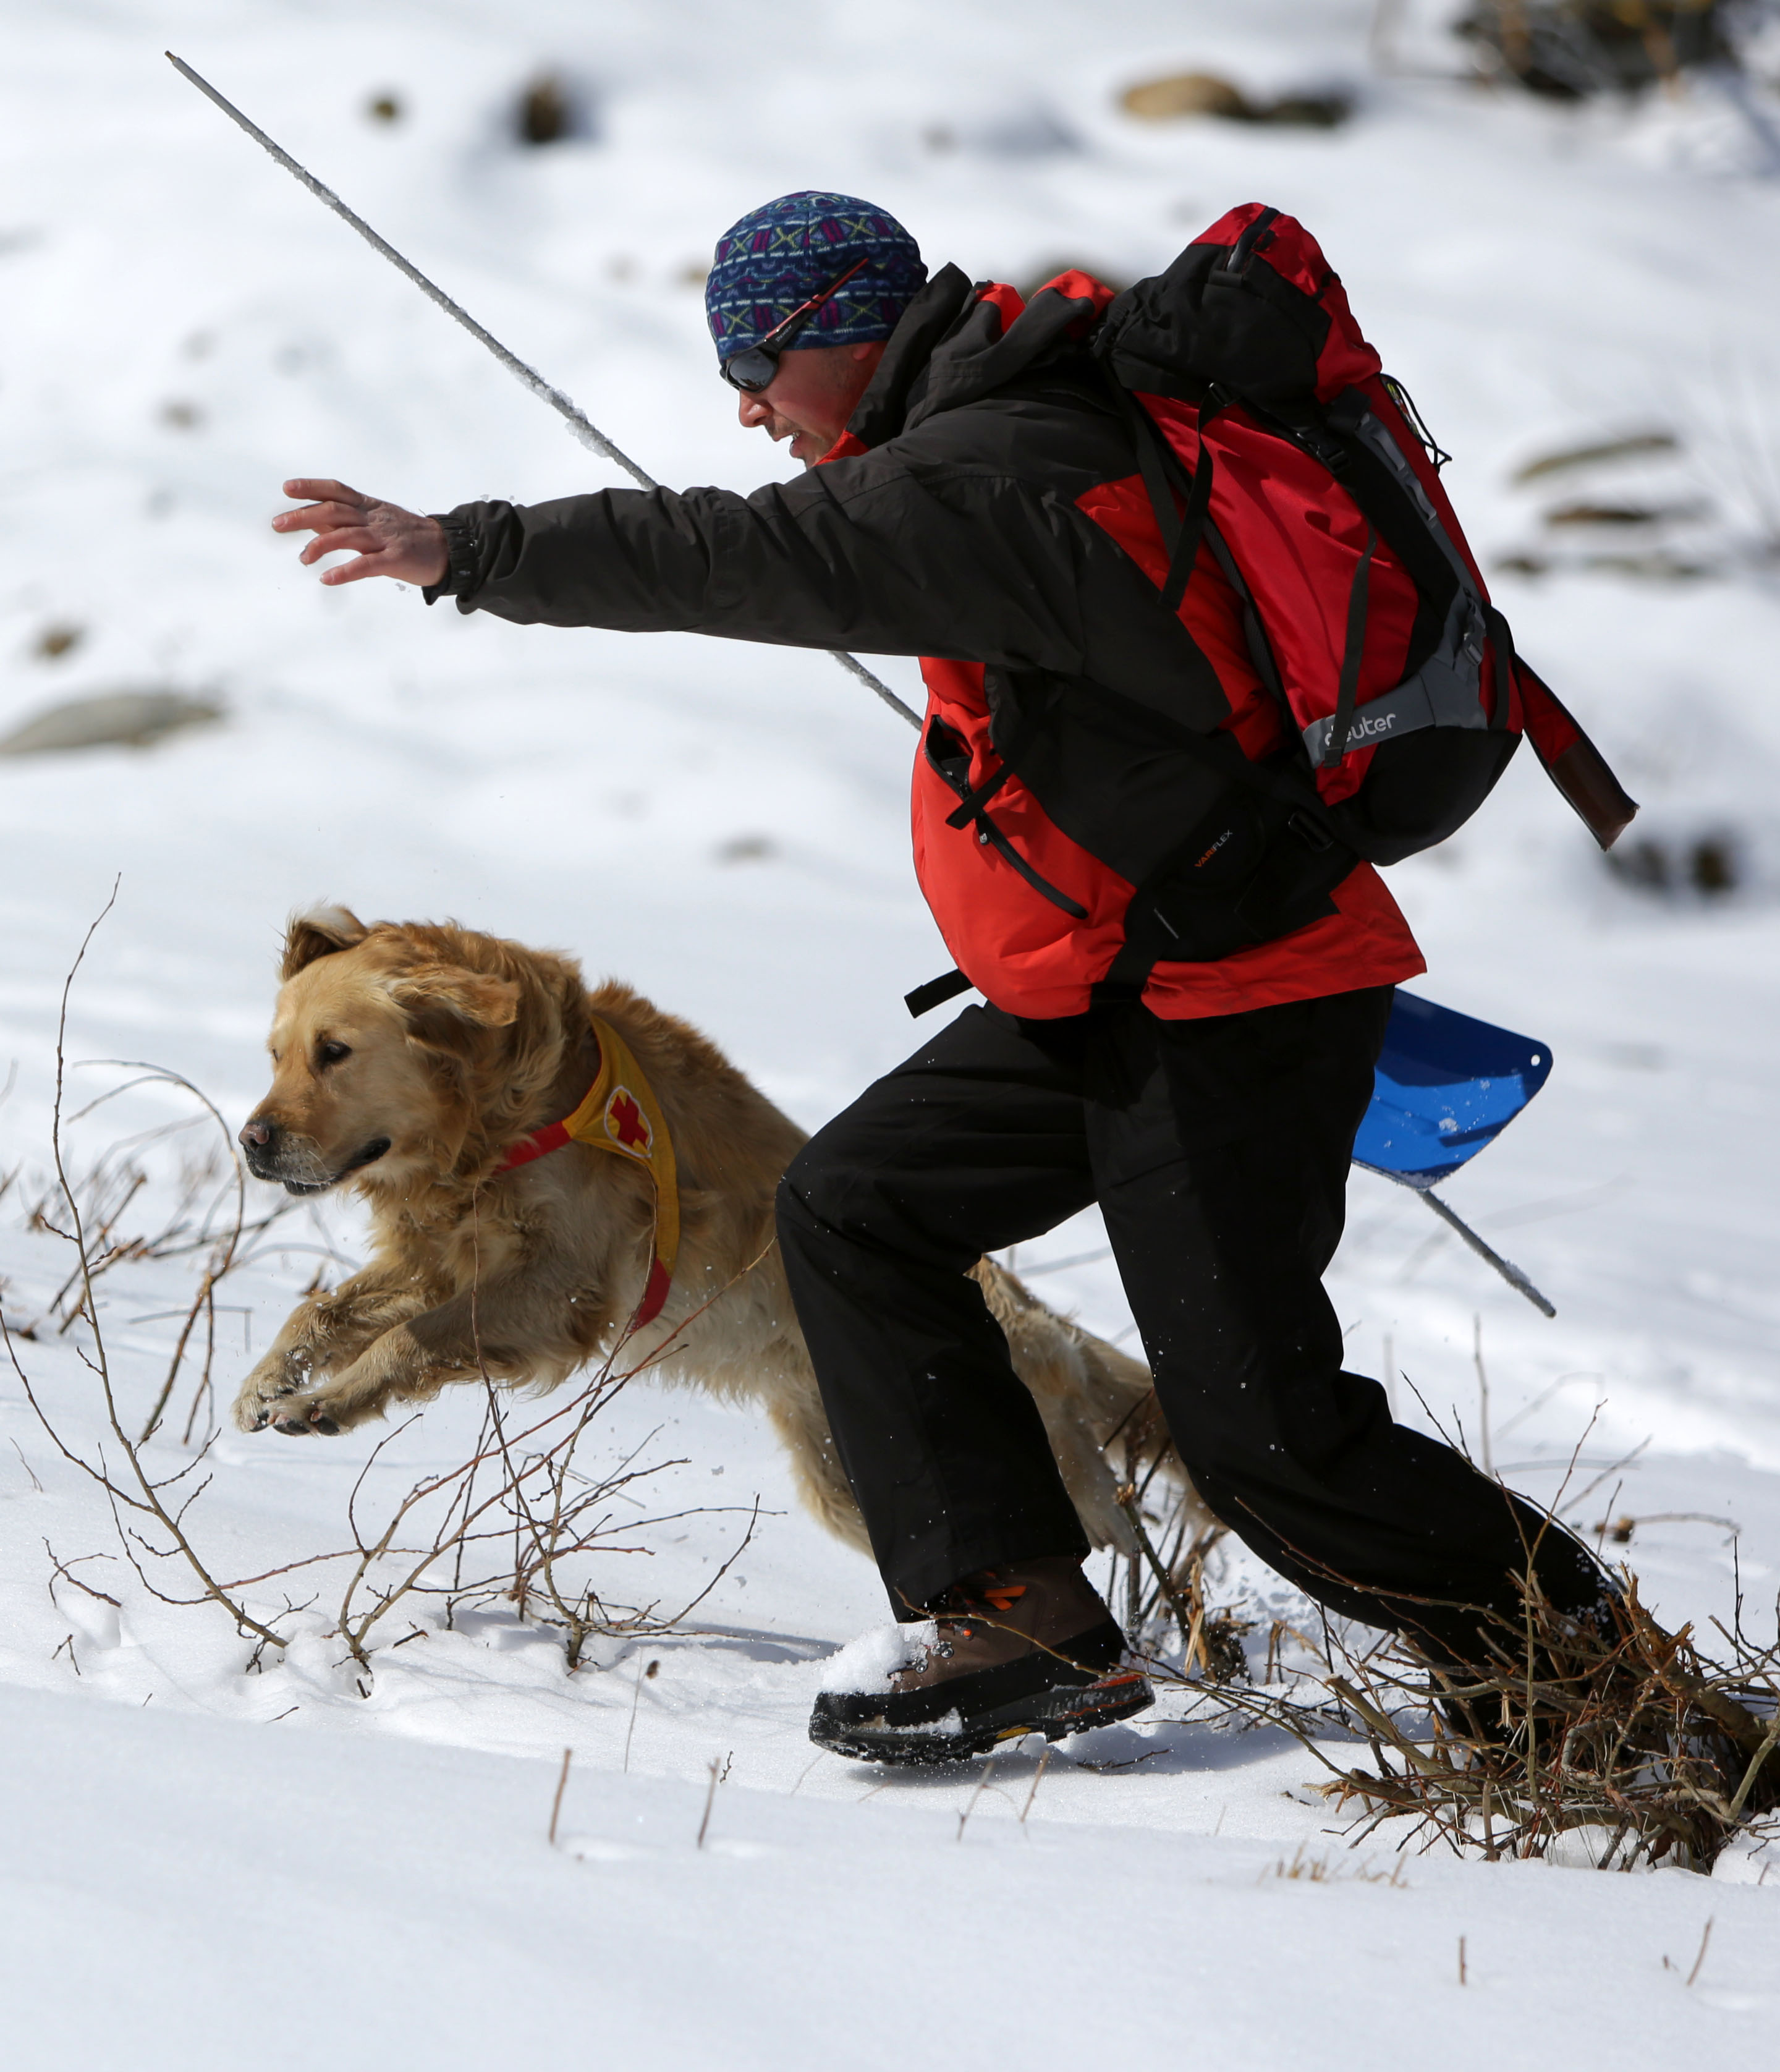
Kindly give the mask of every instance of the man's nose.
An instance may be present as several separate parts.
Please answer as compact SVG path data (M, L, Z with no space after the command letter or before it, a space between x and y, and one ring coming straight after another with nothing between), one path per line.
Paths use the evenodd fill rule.
M244 1147L264 1149L270 1145L277 1133L277 1125L263 1117L257 1116L249 1120L239 1132L239 1140Z
M738 421L744 428L753 429L767 421L772 414L771 408L763 401L758 395L743 393L738 399Z

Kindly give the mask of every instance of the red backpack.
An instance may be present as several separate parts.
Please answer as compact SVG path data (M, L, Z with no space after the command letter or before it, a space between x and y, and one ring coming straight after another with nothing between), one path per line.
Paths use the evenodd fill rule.
M1332 840L1371 861L1387 865L1444 840L1471 815L1497 781L1524 730L1549 775L1605 848L1637 811L1599 753L1547 685L1516 656L1507 623L1494 608L1437 476L1441 454L1356 326L1339 279L1303 226L1276 210L1251 204L1229 212L1160 274L1115 298L1090 341L1133 427L1146 487L1170 558L1163 602L1178 609L1202 541L1239 598L1252 664L1303 746L1295 770L1251 766L1247 780L1318 820Z

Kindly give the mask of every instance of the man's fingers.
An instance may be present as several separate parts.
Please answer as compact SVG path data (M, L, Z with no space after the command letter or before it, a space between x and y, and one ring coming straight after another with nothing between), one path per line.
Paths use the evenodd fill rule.
M279 513L271 520L273 529L286 532L305 529L319 531L324 528L364 524L367 516L366 508L332 502L310 504Z
M305 510L282 512L271 520L275 530L319 529L318 514L321 523L338 524L360 521L376 500L366 497L348 486L331 479L296 478L284 482L282 491L288 496L312 500Z
M335 586L384 574L373 557L361 554L358 559L323 572L320 580L324 585Z
M323 531L318 528L318 536L304 548L299 557L302 565L308 566L331 553L347 551L370 557L387 551L388 543L380 539L373 532L361 525L350 525Z
M329 556L345 553L359 558L322 574L322 582L331 586L380 574L423 585L442 579L447 564L443 532L435 522L367 496L339 482L329 479L292 478L283 484L286 495L312 497L313 502L277 513L270 522L273 529L283 533L306 531L316 535L301 551L300 564L307 567Z
M360 508L366 508L374 500L335 479L298 478L287 480L282 484L282 493L290 497L308 499L316 502L335 501Z

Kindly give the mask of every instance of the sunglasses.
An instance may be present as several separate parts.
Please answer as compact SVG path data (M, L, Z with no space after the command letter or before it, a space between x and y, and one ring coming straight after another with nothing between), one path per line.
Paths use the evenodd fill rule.
M765 389L776 376L779 356L787 348L793 337L810 317L869 263L869 254L861 257L828 285L791 313L754 346L739 352L721 364L720 371L726 382L743 393L755 394Z

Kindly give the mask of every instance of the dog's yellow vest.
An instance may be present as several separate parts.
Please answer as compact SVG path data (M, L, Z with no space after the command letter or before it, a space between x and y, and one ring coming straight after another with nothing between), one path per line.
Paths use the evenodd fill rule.
M623 1039L608 1022L591 1017L592 1030L600 1050L600 1068L588 1093L571 1114L533 1133L511 1145L495 1171L499 1174L575 1141L625 1157L647 1170L654 1189L656 1208L650 1271L643 1296L631 1324L635 1330L659 1315L669 1291L680 1238L680 1210L676 1161L672 1137L652 1087Z

